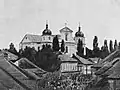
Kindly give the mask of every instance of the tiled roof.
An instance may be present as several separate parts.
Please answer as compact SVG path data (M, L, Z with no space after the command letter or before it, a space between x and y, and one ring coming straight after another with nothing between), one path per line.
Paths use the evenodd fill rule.
M95 72L96 75L102 75L103 74L113 66L109 65L108 66L104 66L100 68L100 69Z
M20 42L22 43L24 39L27 39L31 42L41 42L41 37L42 36L38 35L26 34L22 41Z
M97 62L101 61L101 58L96 58L98 57L94 58L89 58L89 60L91 60L93 62Z
M62 61L69 61L67 62L72 61L78 61L76 59L69 57L71 56L65 55L59 55L59 57L61 60Z
M36 70L38 70L42 72L46 72L46 71L36 65L26 58L22 58L18 61L23 61L24 62L25 61L30 64L36 68Z
M4 50L2 50L2 53L7 53L8 54L8 58L11 60L17 60L18 58L18 56L8 51Z
M92 62L91 62L86 59L81 57L76 54L75 57L76 55L76 59L77 57L79 61L83 63L82 64L88 65L92 65L94 63Z
M120 54L120 51L118 50L115 51L102 60L101 61L100 63L110 62L116 57Z
M60 32L74 32L70 29L71 28L65 27L61 29Z
M107 63L101 68L96 72L96 74L103 75L110 75L114 73L114 72L117 73L119 72L120 68L120 59L118 58L117 58L112 61Z
M120 74L116 73L114 73L109 76L108 77L108 78L115 79L120 79Z

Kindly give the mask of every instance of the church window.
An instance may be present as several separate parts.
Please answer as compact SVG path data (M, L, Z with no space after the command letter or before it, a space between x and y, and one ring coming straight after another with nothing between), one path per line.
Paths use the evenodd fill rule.
M45 40L45 37L43 37L43 40Z
M49 39L50 41L50 37L48 37Z
M66 53L68 53L68 47L66 45Z
M65 37L66 42L68 39L67 40L68 34L68 32L67 34L66 32Z

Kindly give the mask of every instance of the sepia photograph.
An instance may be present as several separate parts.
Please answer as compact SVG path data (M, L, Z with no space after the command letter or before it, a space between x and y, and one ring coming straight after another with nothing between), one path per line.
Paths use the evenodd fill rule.
M0 90L120 90L120 0L0 0L0 54Z

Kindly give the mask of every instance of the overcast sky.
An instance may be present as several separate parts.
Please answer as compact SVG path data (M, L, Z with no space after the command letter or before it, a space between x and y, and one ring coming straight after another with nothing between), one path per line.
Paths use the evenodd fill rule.
M114 39L120 40L120 32L119 34L120 28L120 0L0 0L0 48L8 48L9 45L12 41L18 49L19 43L24 36L24 35L28 33L33 34L41 34L45 27L46 19L49 23L49 27L53 33L54 34L59 34L59 30L65 26L63 25L67 22L68 23L68 27L72 29L74 31L73 35L74 37L74 33L78 30L78 25L80 21L83 33L85 34L86 40L86 46L90 48L92 48L92 41L95 35L98 36L99 42L99 46L103 45L103 40L106 39L110 40L111 38L114 42Z

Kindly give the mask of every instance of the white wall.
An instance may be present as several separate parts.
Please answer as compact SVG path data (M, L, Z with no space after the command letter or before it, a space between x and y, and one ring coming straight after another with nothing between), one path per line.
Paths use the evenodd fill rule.
M53 42L53 36L51 35L45 35L41 36L41 38L42 39L41 42Z
M61 66L61 72L70 71L77 71L77 63L62 63Z

